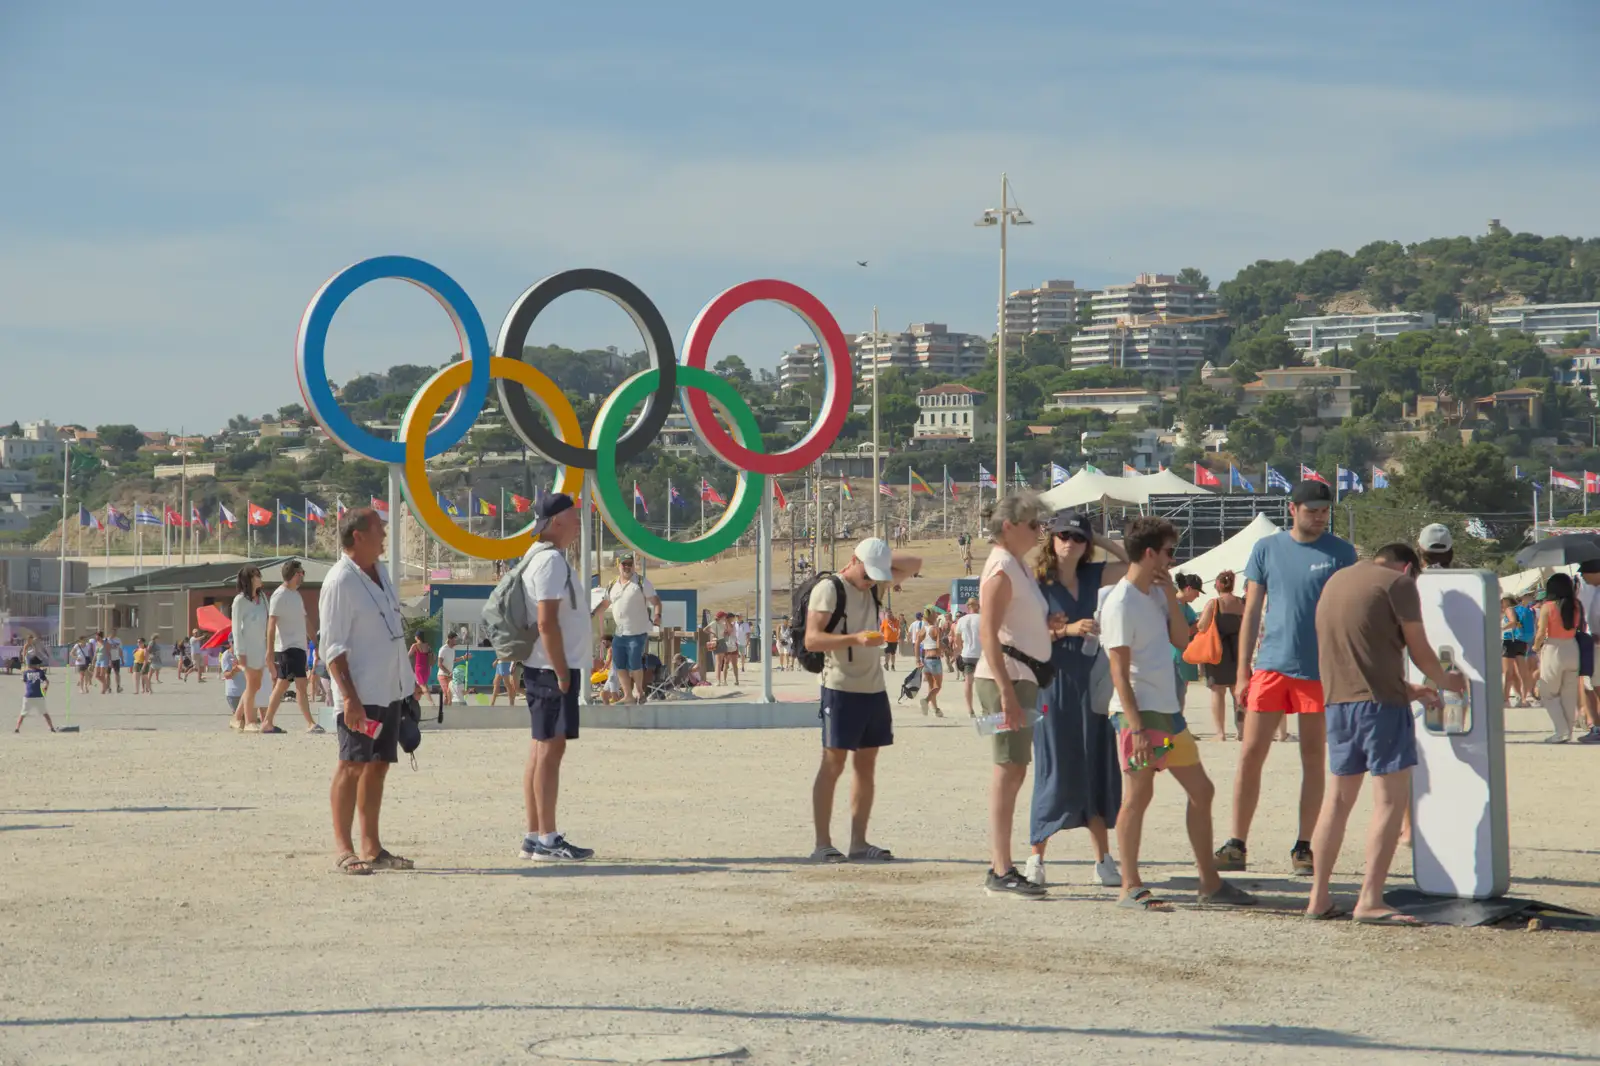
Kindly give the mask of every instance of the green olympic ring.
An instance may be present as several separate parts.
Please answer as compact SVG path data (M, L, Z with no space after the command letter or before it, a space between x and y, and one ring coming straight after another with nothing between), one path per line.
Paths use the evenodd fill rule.
M617 455L615 446L630 411L656 388L660 370L651 369L631 375L604 400L591 431L588 445L595 452L597 463L594 476L598 507L607 524L627 546L655 558L673 563L691 563L706 560L734 545L740 535L748 529L760 509L766 486L765 475L740 470L734 494L722 518L701 536L687 541L670 541L651 532L633 517L616 470ZM729 414L741 446L756 452L764 452L759 426L753 411L728 381L711 371L683 363L676 368L680 394L687 389L699 389L718 402Z

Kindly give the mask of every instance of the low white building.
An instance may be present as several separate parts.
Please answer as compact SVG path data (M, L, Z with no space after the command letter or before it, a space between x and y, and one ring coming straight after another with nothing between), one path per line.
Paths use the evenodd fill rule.
M60 441L32 439L25 437L0 438L0 467L15 467L39 457L60 455L62 448Z
M1158 392L1136 386L1132 387L1114 387L1071 390L1053 393L1051 403L1045 405L1044 410L1080 409L1097 411L1116 417L1135 415L1142 411L1159 408L1162 399Z
M993 434L994 423L980 417L980 405L986 394L961 384L948 383L919 391L917 398L921 413L913 431L913 444L946 444L968 442Z
M21 512L30 519L44 513L59 512L61 505L60 496L47 493L29 492L11 492L8 497L12 507Z
M1600 302L1562 304L1534 304L1515 306L1498 306L1491 309L1489 325L1497 331L1519 331L1533 334L1540 345L1559 346L1568 335L1577 332L1586 333L1592 342L1600 342Z
M1271 394L1285 394L1300 397L1315 394L1318 399L1316 418L1325 421L1338 421L1352 417L1354 396L1358 390L1356 370L1332 367L1285 367L1260 370L1257 380L1241 386L1240 414L1247 413L1257 407ZM1214 388L1231 388L1234 384L1226 369L1218 370L1207 364L1201 371L1202 383Z
M1394 338L1405 332L1433 329L1437 321L1435 314L1412 312L1383 312L1367 314L1341 314L1303 317L1290 320L1285 328L1285 334L1296 349L1316 356L1336 348L1349 350L1359 336L1371 336L1380 341Z
M1135 443L1131 452L1126 453L1120 448L1108 448L1095 442L1107 435L1108 431L1094 430L1085 431L1080 434L1080 445L1083 452L1091 457L1107 461L1114 459L1120 464L1126 463L1143 473L1154 472L1171 463L1174 449L1172 436L1169 431L1156 427L1146 427L1133 433ZM1121 473L1120 469L1108 469L1108 473Z

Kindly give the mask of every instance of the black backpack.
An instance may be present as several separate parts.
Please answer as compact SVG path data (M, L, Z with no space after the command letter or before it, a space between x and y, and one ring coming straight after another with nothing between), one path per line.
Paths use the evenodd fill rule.
M825 628L825 632L835 632L845 616L845 593L843 580L831 572L819 572L798 587L792 594L789 629L790 642L795 656L803 670L813 673L822 673L825 663L825 653L806 649L805 638L810 597L817 585L824 581L833 582L836 604ZM876 615L881 609L877 587L875 583L871 590ZM847 650L847 657L853 659L853 648Z

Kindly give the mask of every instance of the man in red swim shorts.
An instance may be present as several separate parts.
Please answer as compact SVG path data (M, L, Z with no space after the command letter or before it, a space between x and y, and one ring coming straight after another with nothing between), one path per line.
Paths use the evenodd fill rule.
M1333 500L1331 487L1319 480L1301 480L1290 498L1291 528L1256 542L1243 573L1249 584L1240 634L1236 700L1246 708L1243 744L1234 787L1233 836L1216 851L1218 870L1246 870L1248 834L1259 799L1261 776L1274 736L1285 714L1298 715L1302 770L1298 833L1290 854L1294 873L1310 876L1314 870L1309 840L1322 802L1326 761L1326 729L1315 625L1317 604L1327 580L1338 570L1357 562L1355 547L1327 531Z

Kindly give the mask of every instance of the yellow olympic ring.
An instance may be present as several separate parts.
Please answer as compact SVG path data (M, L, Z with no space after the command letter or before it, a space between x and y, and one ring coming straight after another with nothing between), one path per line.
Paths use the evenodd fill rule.
M403 486L413 512L425 528L442 543L470 557L486 559L513 559L525 553L535 539L528 531L533 521L516 533L503 538L479 536L455 524L438 503L425 472L425 435L445 399L468 383L472 368L469 362L455 362L434 375L415 395L402 420L400 431L404 443ZM490 363L490 377L510 380L522 385L536 397L555 422L560 440L580 447L585 441L575 410L557 385L541 371L520 360L493 356ZM585 471L566 465L556 491L578 498L582 488Z

